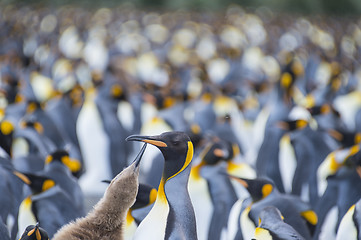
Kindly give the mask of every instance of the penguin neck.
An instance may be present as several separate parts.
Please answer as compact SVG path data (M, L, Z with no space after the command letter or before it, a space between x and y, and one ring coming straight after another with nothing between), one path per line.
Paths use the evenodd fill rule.
M88 215L90 222L91 222L96 226L102 225L103 227L102 228L106 229L109 231L113 231L118 229L122 227L122 226L126 221L127 209L124 209L120 204L116 206L109 201L110 200L105 197L103 197L94 207L93 211Z
M169 224L168 224L165 231L165 239L171 239L181 233L185 235L185 239L194 239L196 235L196 222L195 215L193 207L188 191L188 181L191 168L189 165L184 170L180 172L177 176L169 179L164 183L164 194L169 210L167 219L168 223L171 222L175 224ZM173 228L176 224L176 229Z

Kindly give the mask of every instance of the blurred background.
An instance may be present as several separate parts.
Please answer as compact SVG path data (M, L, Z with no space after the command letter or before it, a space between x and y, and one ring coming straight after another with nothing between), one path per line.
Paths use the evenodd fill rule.
M0 214L10 233L11 239L17 239L26 226L37 221L52 235L63 225L76 218L85 215L102 196L108 185L101 181L111 179L131 163L138 152L140 144L125 142L126 137L133 134L154 135L173 130L187 132L193 142L195 151L193 164L198 172L206 164L204 179L211 181L214 175L228 183L232 180L216 171L232 169L244 178L267 177L274 181L274 188L285 194L293 194L307 203L321 219L313 236L318 239L325 218L331 207L338 207L340 212L337 222L333 222L334 236L319 239L334 239L339 222L350 206L361 198L361 64L361 0L173 0L98 1L42 0L0 0L0 171L5 186L0 186ZM140 181L157 190L163 168L164 161L158 149L148 146L141 165ZM215 225L226 227L228 214L233 203L250 195L241 186L228 188L233 194L227 212L221 210L223 223ZM63 219L48 215L48 209L56 209L59 216L67 215ZM63 175L55 180L54 168L60 168ZM208 229L204 227L202 239L206 239ZM210 146L218 147L220 151L210 152ZM59 201L59 195L71 202ZM304 237L310 240L312 230ZM146 215L142 211L138 223ZM329 189L327 183L330 178L332 184ZM24 182L24 173L30 180ZM29 202L38 207L29 208ZM63 206L68 206L68 212L63 210ZM17 184L10 189L6 185Z
M164 0L157 0L147 1L149 0L120 1L108 0L98 1L80 0L75 2L70 0L55 0L51 1L43 0L31 0L27 1L17 0L2 0L2 4L32 4L52 6L54 7L60 5L69 4L92 8L99 7L114 7L124 3L132 5L136 7L147 9L152 8L165 9L172 10L177 9L200 10L218 10L223 9L232 4L237 4L244 7L255 8L262 7L266 7L276 11L280 11L295 12L309 14L339 14L344 15L361 14L361 2L356 0L346 0L342 1L334 0L268 0L236 0L238 1L230 0L174 0L170 1Z

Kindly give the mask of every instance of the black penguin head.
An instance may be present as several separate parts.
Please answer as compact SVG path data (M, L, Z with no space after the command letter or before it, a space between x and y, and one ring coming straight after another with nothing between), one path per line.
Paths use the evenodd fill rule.
M173 131L171 132L166 132L156 136L142 136L134 135L130 136L125 140L130 141L140 141L148 143L153 145L159 148L163 155L165 160L165 171L162 176L166 179L170 178L176 175L185 169L190 163L192 159L193 155L193 145L188 135L183 132Z
M329 129L328 132L328 134L341 144L343 148L347 148L361 143L361 132L358 132L350 131L346 129Z
M29 118L24 118L20 123L21 128L27 128L34 129L37 133L42 134L43 134L44 130L42 124L37 121L32 117L27 117Z
M35 174L27 173L22 173L28 180L23 182L28 184L33 194L37 194L48 190L56 185L55 181L51 178ZM18 174L15 175L19 176Z
M35 224L37 225L29 225L25 230L23 234L19 240L49 240L48 234L47 233L43 228L39 227L39 223Z
M233 155L232 144L220 139L218 139L214 142L210 143L210 145L206 147L200 155L202 156L202 161L203 161L208 165L214 165L220 162L221 161L227 161L231 159Z
M312 116L323 115L325 115L331 112L331 106L328 104L326 103L322 105L319 105L308 108L307 109Z
M231 178L236 180L246 188L250 194L253 202L256 202L265 198L275 191L275 187L274 183L270 180L265 178L247 179L235 177L236 176L231 176L229 175Z
M46 160L45 161L45 165L51 164L53 162L60 162L66 166L71 172L74 176L78 176L81 172L81 168L82 166L79 160L71 158L70 159L69 153L65 150L60 149L62 150L57 150L51 154L47 156Z

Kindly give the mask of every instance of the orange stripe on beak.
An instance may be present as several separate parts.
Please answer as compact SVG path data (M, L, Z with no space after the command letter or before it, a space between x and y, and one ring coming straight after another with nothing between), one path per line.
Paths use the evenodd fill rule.
M142 141L153 145L159 147L167 147L167 144L161 141L154 140L144 139Z

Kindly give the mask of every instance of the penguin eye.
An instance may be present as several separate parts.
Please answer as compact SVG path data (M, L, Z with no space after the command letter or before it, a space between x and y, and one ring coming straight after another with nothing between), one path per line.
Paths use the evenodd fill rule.
M172 144L176 146L179 145L180 142L178 141L173 141Z

